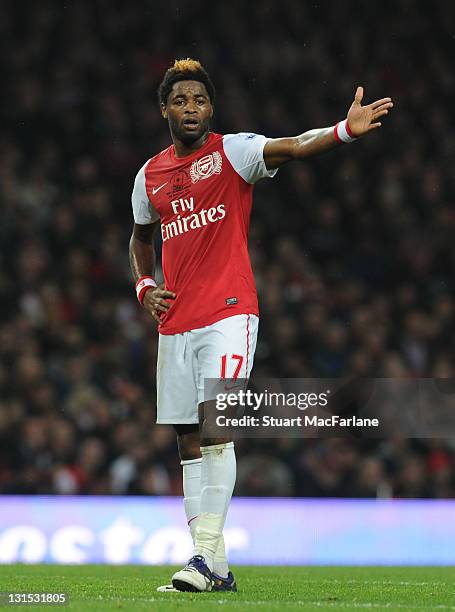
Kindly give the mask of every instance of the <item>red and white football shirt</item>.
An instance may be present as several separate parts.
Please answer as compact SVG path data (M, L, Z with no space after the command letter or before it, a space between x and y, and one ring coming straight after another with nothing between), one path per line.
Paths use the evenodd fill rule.
M193 154L177 159L173 144L145 163L136 176L132 198L134 218L136 224L149 224L160 219L162 239L162 262L165 287L176 294L167 313L162 316L158 331L162 334L175 334L207 326L227 317L239 314L258 314L257 294L249 257L247 245L253 186L259 179L274 176L278 170L267 170L263 157L264 146L268 139L260 135L248 133L222 135L210 133L206 143Z

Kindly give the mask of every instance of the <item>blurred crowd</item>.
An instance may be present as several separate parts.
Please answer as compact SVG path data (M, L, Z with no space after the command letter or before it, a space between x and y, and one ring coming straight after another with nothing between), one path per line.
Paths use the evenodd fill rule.
M329 0L323 3L231 0L213 3L145 2L111 4L106 0L28 3L28 8L8 0L0 21L2 88L0 147L0 493L181 494L181 473L173 429L155 425L155 371L157 340L155 325L136 301L127 255L132 219L130 197L134 176L143 162L170 143L167 126L159 114L155 89L174 57L196 56L207 67L217 88L215 132L255 131L272 137L294 135L344 119L358 83L364 85L366 101L392 95L396 107L381 129L362 141L301 164L291 164L256 188L249 244L260 298L261 322L254 370L257 376L308 377L454 377L455 175L455 131L451 129L455 87L453 66L455 5L448 1L429 3L398 0L380 5ZM327 439L242 440L237 443L238 471L237 494L384 497L454 497L455 438L406 440L398 434L391 440Z

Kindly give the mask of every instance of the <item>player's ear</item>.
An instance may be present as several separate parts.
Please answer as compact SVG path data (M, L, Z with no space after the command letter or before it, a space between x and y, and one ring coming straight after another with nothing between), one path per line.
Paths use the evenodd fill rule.
M210 106L210 119L212 119L214 113L214 109L212 103Z
M166 105L164 103L160 103L160 108L162 116L165 119L167 119L167 114Z

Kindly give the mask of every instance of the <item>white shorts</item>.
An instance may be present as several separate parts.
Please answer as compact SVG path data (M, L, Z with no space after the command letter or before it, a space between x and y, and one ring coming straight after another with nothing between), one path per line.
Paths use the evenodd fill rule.
M157 424L198 424L198 405L204 401L204 379L237 378L249 378L251 372L256 345L258 326L258 316L250 314L241 314L232 316L205 327L178 334L170 335L159 334L159 341L157 365Z

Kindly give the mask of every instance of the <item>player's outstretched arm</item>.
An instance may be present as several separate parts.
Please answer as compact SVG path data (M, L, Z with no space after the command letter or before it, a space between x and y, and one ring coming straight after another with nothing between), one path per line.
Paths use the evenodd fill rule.
M145 225L135 224L133 230L129 246L129 256L131 269L133 277L136 283L141 277L155 277L156 254L153 239L155 231L159 225L159 221ZM164 285L148 288L143 297L142 302L144 307L159 324L160 322L160 313L167 312L170 305L167 300L176 298L174 293L164 289Z
M391 98L383 98L368 105L362 106L363 88L359 86L347 115L347 119L333 127L314 129L295 137L273 139L267 142L264 148L264 160L268 169L277 168L286 163L293 160L298 160L324 152L344 142L349 142L366 134L382 126L379 119L388 113L393 106Z

